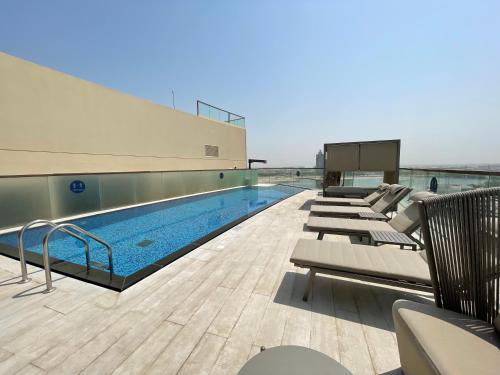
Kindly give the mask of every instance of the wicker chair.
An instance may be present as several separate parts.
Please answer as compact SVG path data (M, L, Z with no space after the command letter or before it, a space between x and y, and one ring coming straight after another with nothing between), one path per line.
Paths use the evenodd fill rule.
M427 245L427 254L434 287L435 302L437 306L480 319L492 324L499 312L500 304L499 298L500 252L499 240L500 228L499 212L500 188L491 188L441 196L423 201L419 206L424 240Z
M500 286L500 223L499 214L500 188L490 188L429 198L419 202L422 230L433 288L436 306L401 300L394 303L393 313L402 367L405 374L438 374L497 373L500 366Z

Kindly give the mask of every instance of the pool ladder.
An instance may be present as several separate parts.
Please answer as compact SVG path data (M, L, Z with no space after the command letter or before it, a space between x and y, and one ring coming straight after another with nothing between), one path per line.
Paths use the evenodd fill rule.
M74 232L85 235L98 242L104 246L107 249L110 275L110 277L113 273L112 248L108 243L86 230L71 223L64 223L58 224L48 220L42 219L38 219L30 222L23 226L18 235L18 244L22 278L20 283L25 283L31 281L28 277L25 257L24 240L24 232L29 228L40 223L40 226L47 225L53 228L43 237L43 259L46 281L46 288L44 293L49 293L55 290L52 284L50 265L49 248L49 241L51 236L54 232L61 231L73 237L82 242L83 242L85 250L87 272L90 271L90 255L88 241ZM67 228L74 230L72 231L65 228Z

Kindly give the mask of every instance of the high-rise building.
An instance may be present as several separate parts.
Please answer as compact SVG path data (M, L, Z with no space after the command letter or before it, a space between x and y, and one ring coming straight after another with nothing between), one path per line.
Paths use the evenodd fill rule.
M324 155L322 151L320 149L316 155L316 162L315 167L318 168L324 168Z

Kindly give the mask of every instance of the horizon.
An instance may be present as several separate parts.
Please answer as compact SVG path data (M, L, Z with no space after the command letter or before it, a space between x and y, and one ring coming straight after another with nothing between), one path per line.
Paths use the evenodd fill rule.
M402 140L401 165L500 165L500 150L497 144L500 133L500 70L500 47L496 39L500 32L500 25L496 20L500 5L494 2L469 5L465 2L403 4L388 2L355 4L263 2L248 4L190 2L181 4L150 3L141 5L111 1L105 4L93 0L79 4L56 1L50 3L6 1L0 19L0 31L5 37L0 40L0 50L20 58L129 94L167 106L172 107L171 89L175 92L176 109L195 114L197 98L246 117L248 157L268 159L267 167L313 166L316 154L324 143L398 138Z

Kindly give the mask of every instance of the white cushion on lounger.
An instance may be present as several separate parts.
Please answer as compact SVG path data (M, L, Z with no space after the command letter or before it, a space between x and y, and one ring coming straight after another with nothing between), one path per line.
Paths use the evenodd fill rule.
M307 239L299 239L290 259L293 263L300 265L354 273L363 275L409 281L423 284L431 285L429 269L427 264L418 252L382 247L363 245L357 245L348 243Z
M311 212L322 213L338 214L340 215L344 214L349 215L356 215L360 212L365 212L372 213L373 211L370 207L350 206L340 206L316 205L312 205L310 209Z
M367 206L371 205L368 202L361 198L346 198L336 197L338 198L330 197L325 197L321 196L315 198L315 202L318 203L336 205L334 204L341 205L348 205L363 206Z
M353 232L362 234L367 233L371 230L376 231L386 231L397 232L392 226L385 222L374 220L350 219L310 216L307 223L307 226L315 230L328 230L351 233Z

